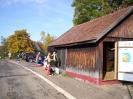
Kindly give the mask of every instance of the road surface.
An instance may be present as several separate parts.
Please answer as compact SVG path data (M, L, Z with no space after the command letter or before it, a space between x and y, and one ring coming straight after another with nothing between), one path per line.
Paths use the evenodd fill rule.
M40 79L35 75L28 71L27 71L20 66L10 63L7 61L5 60L1 61L0 59L0 99L66 99L66 97L62 94L57 91L52 87L49 85L44 81Z

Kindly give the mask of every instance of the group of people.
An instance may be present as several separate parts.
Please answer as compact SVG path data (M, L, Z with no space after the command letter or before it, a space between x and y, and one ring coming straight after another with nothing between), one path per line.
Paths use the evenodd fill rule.
M45 56L44 62L44 66L47 66L45 67L50 66L55 66L56 68L57 64L57 56L56 52L53 52L51 55L50 51L46 57Z
M43 64L45 68L46 67L51 66L55 66L56 68L57 64L57 55L55 51L53 53L49 52L48 53L43 59L43 61L39 51L36 55L36 59L35 59L37 64Z
M54 68L57 67L57 61L58 63L57 56L56 52L50 53L50 51L46 57L45 56L44 62L44 66L47 70L48 69L49 74L51 74L56 71L55 70Z
M50 53L49 51L47 55L47 57L46 55L42 61L42 58L39 51L36 56L36 63L44 66L46 70L47 69L50 75L51 74L54 72L54 68L57 67L57 63L58 63L57 59L57 55L56 52Z
M52 52L47 52L49 53L45 56L43 58L40 52L38 52L35 54L35 58L34 58L37 65L37 66L40 65L38 66L43 66L47 69L49 70L50 74L52 74L55 70L56 67L58 67L58 59L57 54L54 50L54 52L50 53ZM20 61L21 61L22 58L23 60L23 56L25 56L30 55L28 54L19 53L17 56L17 60ZM11 58L11 54L7 55L10 57L8 58Z

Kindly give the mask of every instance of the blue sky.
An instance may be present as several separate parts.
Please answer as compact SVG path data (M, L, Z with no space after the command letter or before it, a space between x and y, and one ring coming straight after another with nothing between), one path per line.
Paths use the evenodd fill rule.
M72 20L73 18L73 8L71 7L72 1L73 0L0 0L0 37L2 36L7 37L12 34L13 34L15 30L27 29L28 33L30 33L31 39L34 40L39 41L41 37L40 35L41 31L44 31L45 33L49 33L54 36L57 37L64 33L65 32L73 26Z

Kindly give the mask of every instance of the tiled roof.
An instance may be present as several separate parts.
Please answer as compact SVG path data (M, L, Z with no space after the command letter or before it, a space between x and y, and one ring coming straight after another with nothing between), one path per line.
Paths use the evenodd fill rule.
M80 42L89 41L100 39L98 38L102 36L100 35L104 35L106 33L102 31L104 31L117 21L119 21L123 15L127 14L128 11L132 9L133 9L132 5L131 7L125 8L117 11L113 13L109 14L105 16L100 17L95 19L79 25L73 27L69 30L59 37L49 45L52 46L64 45L69 44L67 45L72 44Z

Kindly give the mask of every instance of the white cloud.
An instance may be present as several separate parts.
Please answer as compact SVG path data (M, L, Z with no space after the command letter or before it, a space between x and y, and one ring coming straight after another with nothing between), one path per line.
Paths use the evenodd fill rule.
M34 3L39 4L43 4L48 0L0 0L0 4L3 5L10 5L18 3Z

